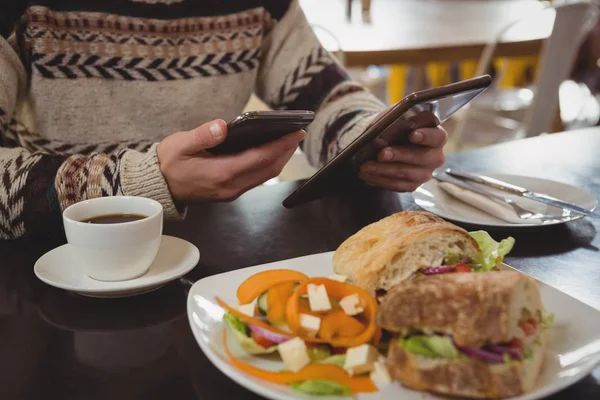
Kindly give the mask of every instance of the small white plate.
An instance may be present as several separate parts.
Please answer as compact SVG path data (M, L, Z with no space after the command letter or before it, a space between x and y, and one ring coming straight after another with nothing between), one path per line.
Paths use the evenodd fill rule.
M330 252L277 262L233 271L201 279L194 284L188 294L187 305L188 319L193 333L200 347L212 363L227 376L239 384L252 391L269 399L288 400L312 398L283 385L277 385L251 376L239 370L230 363L223 347L223 325L222 318L225 311L215 302L215 295L230 304L236 303L235 290L246 278L260 271L271 269L289 269L301 271L309 276L328 276L332 274L332 253ZM556 319L550 331L550 345L546 355L546 361L537 390L522 396L513 398L513 400L531 400L545 397L575 383L589 374L596 365L600 364L600 313L593 308L552 287L540 282L540 288L544 304L549 311L555 313ZM427 393L410 390L395 382L372 394L361 394L355 397L360 400L419 400L448 399ZM228 346L235 356L259 368L278 371L285 367L281 362L272 357L261 358L249 355L236 343L231 334L227 334ZM330 399L348 399L348 397L326 397Z
M163 235L158 254L153 263L145 274L137 278L124 281L110 282L100 281L90 278L84 271L71 251L70 245L64 245L50 251L38 259L34 267L34 272L39 279L50 285L86 296L104 298L114 298L134 296L156 290L168 282L182 276L191 270L197 265L200 255L199 250L193 244L178 238Z
M474 207L451 196L438 186L437 181L432 179L419 187L413 194L413 198L416 204L425 210L448 220L458 222L491 227L512 227L510 228L541 226L541 223L524 223L516 224L508 222L486 213ZM485 175L535 191L549 195L579 206L592 211L596 209L598 202L593 195L574 186L554 181L532 177L485 172ZM560 209L527 199L520 198L501 191L486 187L485 189L518 202L518 204L533 212L546 213L557 217L551 221L547 221L542 225L555 225L582 218L584 216L573 213L570 217L562 217Z

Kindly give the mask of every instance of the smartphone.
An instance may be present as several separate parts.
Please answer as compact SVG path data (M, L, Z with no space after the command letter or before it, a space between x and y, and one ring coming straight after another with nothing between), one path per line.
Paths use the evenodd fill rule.
M257 111L247 112L241 115L229 122L227 127L228 131L227 136L224 141L215 147L207 150L211 153L219 155L237 153L250 148L259 146L282 137L288 134L305 128L313 121L315 116L314 112L305 110L285 110L283 111Z
M321 198L338 191L354 187L358 180L358 170L363 163L370 160L375 160L380 150L388 146L396 146L410 143L408 137L411 132L417 129L427 127L435 127L443 123L456 112L489 87L492 81L490 75L483 75L478 77L439 87L424 90L410 94L381 114L367 129L364 133L352 142L283 201L283 205L289 208Z

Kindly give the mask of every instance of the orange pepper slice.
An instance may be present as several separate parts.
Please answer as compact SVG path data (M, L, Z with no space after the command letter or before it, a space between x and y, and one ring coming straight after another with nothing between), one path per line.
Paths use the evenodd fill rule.
M287 282L276 285L269 290L267 296L267 319L273 326L285 321L286 306L288 299L292 296L295 282Z
M339 337L354 337L359 335L365 330L365 326L355 318L346 314L343 309L337 309L330 312L322 318L318 336L323 339L330 340Z
M279 284L287 282L299 282L309 278L302 273L295 270L277 269L275 270L267 270L253 275L246 279L237 289L237 298L240 304L247 304L251 302L261 294L267 290Z
M339 366L331 364L310 364L305 367L296 373L286 372L275 372L263 370L246 363L234 356L228 347L226 337L226 328L223 331L223 345L226 353L230 358L234 366L246 373L259 378L267 380L274 383L287 384L309 380L325 380L332 381L349 388L353 393L370 392L374 392L378 391L377 387L369 377L351 377Z
M335 347L354 347L368 342L373 339L377 328L374 321L377 309L377 304L374 298L367 292L360 288L344 283L325 278L311 278L304 280L289 299L286 306L286 317L288 326L292 332L297 333L301 330L299 318L300 312L300 296L307 294L307 288L309 284L324 285L330 297L340 299L348 295L356 293L364 301L365 307L363 315L369 323L362 333L353 337L344 337L332 338L325 341Z

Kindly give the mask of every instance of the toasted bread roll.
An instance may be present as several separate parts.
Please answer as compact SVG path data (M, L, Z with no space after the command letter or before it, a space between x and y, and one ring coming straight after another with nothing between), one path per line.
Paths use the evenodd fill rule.
M538 286L534 279L516 271L500 271L491 273L453 273L420 278L415 280L402 282L393 288L383 297L378 309L377 318L378 325L391 332L399 332L414 330L451 334L456 344L463 346L479 347L487 343L501 343L508 342L519 334L519 324L524 308L533 316L539 311L545 312L542 304Z
M391 215L365 227L342 243L335 252L333 258L333 265L335 273L347 276L351 282L373 294L380 289L387 290L410 277L418 270L425 267L441 265L445 257L453 253L469 259L480 252L477 242L463 229L429 213L417 211L405 211Z
M476 360L468 359L453 360L429 358L409 352L400 347L396 341L391 342L386 364L392 378L412 389L430 391L453 396L465 396L473 398L503 398L519 395L533 390L537 382L543 366L544 356L548 343L547 332L542 332L539 337L539 344L535 345L532 356L521 361L516 361L506 364L490 364Z

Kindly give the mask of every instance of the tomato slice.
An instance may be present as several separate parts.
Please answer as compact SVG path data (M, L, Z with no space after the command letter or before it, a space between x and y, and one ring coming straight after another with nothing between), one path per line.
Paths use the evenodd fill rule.
M269 340L252 331L250 335L251 338L260 346L266 348L276 345L276 343Z
M521 349L525 348L524 347L524 344L522 340L518 338L513 338L510 343L510 347Z
M471 268L467 265L466 264L462 264L455 267L455 272L459 272L463 273L468 272L472 272Z
M519 325L524 332L526 336L530 336L534 335L537 329L537 322L534 318L530 318L526 320L521 322L520 325Z
M332 347L331 350L331 354L333 355L337 355L346 354L347 348L341 347Z

